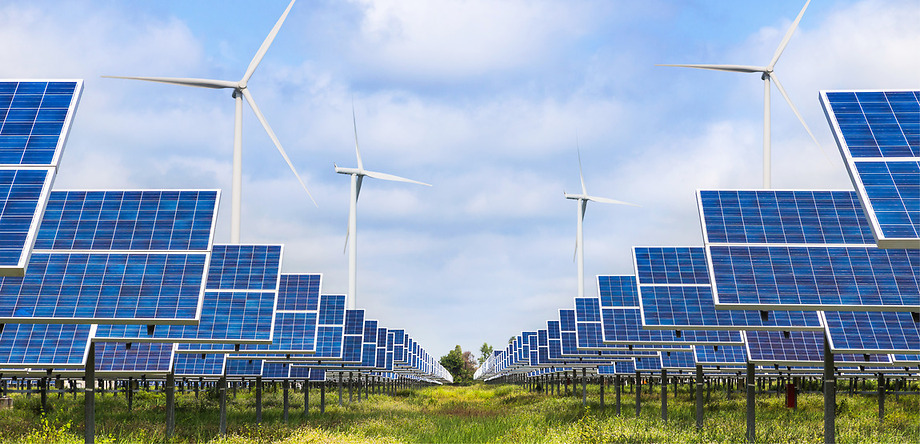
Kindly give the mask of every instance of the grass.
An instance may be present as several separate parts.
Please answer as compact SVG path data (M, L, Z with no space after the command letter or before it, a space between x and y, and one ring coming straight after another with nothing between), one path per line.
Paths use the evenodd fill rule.
M478 385L463 387L431 387L400 391L395 395L373 395L368 399L339 408L335 389L327 391L326 414L318 414L319 390L311 390L311 414L303 417L303 392L291 391L289 424L281 422L282 390L266 390L263 396L263 424L256 424L254 395L242 390L228 402L228 437L218 436L219 407L216 392L202 392L197 399L192 393L177 393L175 442L229 444L256 442L286 444L324 442L536 442L559 443L581 442L678 443L745 442L745 402L738 393L729 399L724 391L714 390L705 410L706 421L702 430L695 427L695 403L686 386L669 389L669 420L665 424L660 417L660 395L656 389L643 388L641 416L634 417L634 394L622 394L622 416L615 416L613 390L608 388L606 409L600 409L598 386L589 387L589 407L582 409L580 396L550 396L513 385ZM869 395L847 395L842 384L837 396L836 442L920 443L920 395L886 396L886 421L879 425L876 397ZM50 411L42 415L38 396L14 395L14 409L0 411L0 441L18 444L83 442L83 398L49 396ZM125 396L96 396L96 443L165 443L165 395L140 391L135 395L133 411L128 411ZM823 395L800 394L798 410L785 409L783 397L773 394L757 395L757 442L823 443Z

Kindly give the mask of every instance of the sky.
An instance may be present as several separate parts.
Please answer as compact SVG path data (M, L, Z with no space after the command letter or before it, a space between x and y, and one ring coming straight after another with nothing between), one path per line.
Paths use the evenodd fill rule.
M575 261L576 202L563 198L563 191L579 192L578 148L589 194L637 203L639 207L589 203L585 221L586 295L597 295L595 275L633 274L631 246L702 246L695 192L699 189L754 189L762 187L763 84L761 76L654 66L671 63L767 64L804 2L800 0L753 2L686 0L612 1L492 0L323 0L297 2L248 87L318 203L313 205L247 106L243 109L242 243L284 243L283 273L323 273L322 292L341 295L347 291L347 257L344 253L349 193L349 178L335 173L332 165L355 167L352 104L365 168L431 183L431 187L366 179L358 205L358 307L388 328L403 328L436 358L458 345L477 354L484 341L502 349L511 335L541 328L563 308L572 308L577 284ZM81 78L86 83L55 183L55 189L222 188L216 243L228 243L234 107L229 91L100 78L104 75L194 77L238 81L288 1L5 0L0 6L0 78ZM821 89L917 89L920 85L920 4L915 0L814 0L774 70L822 147L815 146L775 87L772 91L772 187L780 189L853 189L817 97Z

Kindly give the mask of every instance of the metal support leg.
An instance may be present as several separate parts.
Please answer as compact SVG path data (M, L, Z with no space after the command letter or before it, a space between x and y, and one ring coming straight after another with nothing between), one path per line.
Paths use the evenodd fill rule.
M343 400L343 373L339 371L338 376L338 403L340 407L344 405Z
M667 422L668 418L667 409L667 389L668 385L667 370L662 367L661 374L661 415L662 421Z
M698 364L696 367L696 425L699 430L703 425L703 384L704 386L703 377L703 366Z
M836 381L834 373L833 356L830 350L829 341L825 334L824 341L824 421L825 444L833 444L835 441L835 418L836 396L836 389L835 385Z
M320 403L320 410L321 414L324 414L325 410L325 391L326 385L324 380L320 385L320 398L321 396Z
M95 344L90 341L86 363L84 384L85 408L85 418L84 416L85 431L84 436L85 444L90 444L94 443L94 410L95 362Z
M257 424L261 424L262 420L262 383L261 376L256 376L256 388L256 418Z
M348 386L349 403L350 405L353 401L353 388L354 384L353 373L349 371Z
M621 389L622 391L621 376L616 374L615 379L615 396L616 414L618 417L621 413Z
M753 443L755 440L755 395L755 380L754 363L748 362L746 366L746 391L747 417L746 419L747 431L746 435L747 441Z
M227 428L227 380L225 375L222 375L218 382L219 386L220 406L220 436L226 436Z
M309 399L310 383L309 379L304 381L304 418L308 417L309 413Z
M635 381L635 407L636 417L639 417L641 412L641 384L640 373L636 370Z
M586 368L582 368L582 401L583 408L586 407L586 389L587 381L586 372Z
M282 384L283 388L283 422L288 424L289 418L289 394L290 382L288 379L284 379Z
M885 411L885 396L886 392L885 387L885 378L883 373L879 373L878 378L878 394L879 416L879 420L880 424L884 422Z
M171 372L166 375L165 391L166 393L166 439L169 440L173 435L175 428L175 385L174 374Z
M600 408L602 411L605 407L604 402L605 380L604 376L600 376L599 388L600 400Z

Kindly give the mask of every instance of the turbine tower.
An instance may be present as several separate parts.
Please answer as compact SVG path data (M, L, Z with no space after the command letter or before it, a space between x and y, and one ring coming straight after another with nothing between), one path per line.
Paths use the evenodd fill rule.
M586 189L580 156L580 150L578 150L578 154L579 172L581 184L581 194L574 194L564 193L565 199L578 200L577 215L577 225L575 254L577 263L578 285L578 298L584 297L584 247L583 224L584 217L586 210L587 202L592 201L602 203L638 206L638 205L630 203L602 197L598 197L589 195Z
M349 309L356 309L356 293L357 271L356 267L357 257L357 202L363 180L365 176L377 179L391 181L412 183L427 186L432 186L429 184L393 175L364 169L360 153L357 135L355 113L353 107L353 122L357 163L357 168L344 168L334 165L336 173L350 175L350 197L348 227L346 238L346 246L348 250L349 260L348 301Z
M231 213L231 229L230 242L236 244L240 242L241 193L242 185L242 102L244 98L247 102L285 161L315 205L316 203L272 129L256 104L248 86L248 82L275 38L296 0L291 1L266 38L250 63L242 78L238 81L233 81L191 78L102 76L108 78L139 80L186 86L216 89L233 89L232 96L235 101L235 114Z
M770 82L773 82L807 132L825 155L822 147L800 114L784 89L774 71L774 66L791 38L811 0L807 0L805 4L785 35L775 52L773 57L767 66L700 64L665 64L656 66L682 67L723 71L745 73L761 73L764 84L764 118L763 141L763 187L767 189L771 188L771 162L770 121L771 108L770 101Z

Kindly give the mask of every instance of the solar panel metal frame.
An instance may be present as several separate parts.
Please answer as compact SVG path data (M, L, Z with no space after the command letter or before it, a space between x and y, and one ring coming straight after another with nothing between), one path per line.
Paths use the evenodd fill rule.
M0 265L0 276L11 276L20 277L25 275L44 212L51 192L56 170L54 167L37 167L25 168L21 166L14 166L0 165L0 171L20 171L24 170L37 171L45 171L45 177L41 192L37 202L35 210L32 215L32 219L28 230L18 262L15 266L4 265Z
M824 360L823 353L824 353L823 346L816 346L815 352L819 354L815 356L815 359L759 359L753 356L751 349L752 342L747 335L756 334L775 334L778 332L768 331L744 331L746 341L745 348L748 361L758 365L778 367L780 366L791 367L799 367L814 368L820 371L823 367ZM895 366L888 354L878 353L862 354L868 356L874 356L880 358L885 357L886 361L865 361L839 360L838 358L845 359L849 357L840 355L857 355L861 353L832 353L835 359L834 364L835 369L855 368L868 366L873 367L890 367ZM791 332L791 334L810 335L815 335L815 342L818 336L824 337L823 334L815 332L803 332ZM801 342L794 344L801 347Z
M84 369L88 355L91 340L95 334L97 327L96 325L90 325L89 334L82 346L83 351L82 358L79 363L72 363L50 362L46 363L40 362L23 362L19 363L13 362L4 362L0 364L5 369ZM24 327L29 327L31 324L20 324ZM60 325L58 324L47 324L50 325Z
M831 107L831 103L827 96L828 93L886 93L909 92L917 94L917 90L907 89L883 90L875 89L867 90L825 90L819 91L819 99L847 169L848 173L861 202L865 213L870 222L878 248L901 248L920 249L920 238L890 237L885 236L862 179L857 170L856 162L896 162L900 161L913 162L920 162L920 157L854 157L845 138L836 114Z
M902 318L900 324L907 324L915 329L910 332L899 332L908 334L903 336L907 346L903 348L893 347L846 347L846 336L854 335L862 339L866 332L862 329L848 330L843 328L837 329L827 320L828 312L821 311L817 312L825 325L825 333L832 353L859 354L876 354L880 353L895 354L915 354L920 355L920 323L913 321L908 313L902 312L861 312L831 313L831 315L846 316L850 315L854 317L862 315L870 316L894 316ZM885 336L892 337L889 330L887 320L882 320L882 326L870 319L869 333L873 334L882 327L886 327ZM857 328L862 327L857 322Z

